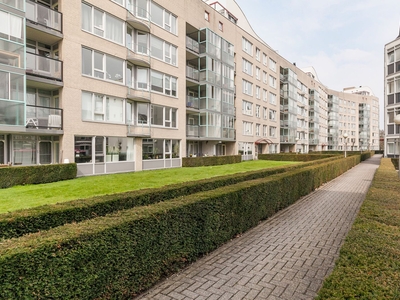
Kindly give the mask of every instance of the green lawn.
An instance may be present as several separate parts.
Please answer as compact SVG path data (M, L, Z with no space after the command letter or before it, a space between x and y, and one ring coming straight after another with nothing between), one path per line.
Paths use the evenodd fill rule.
M154 188L187 181L191 181L225 175L298 163L299 162L272 161L258 160L225 165L189 168L178 168L128 173L97 176L83 177L71 180L46 184L19 186L0 190L0 213L2 213L44 205L91 197L92 196L110 194L147 188Z

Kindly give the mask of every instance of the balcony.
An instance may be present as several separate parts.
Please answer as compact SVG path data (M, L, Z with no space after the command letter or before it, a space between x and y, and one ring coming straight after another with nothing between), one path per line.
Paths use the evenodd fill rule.
M63 110L59 108L45 107L42 106L26 105L26 129L34 129L57 130L63 130Z
M136 124L128 124L127 129L127 136L132 137L144 137L148 138L151 137L151 129L150 124L146 123L138 123Z
M197 97L187 95L186 98L186 107L195 109L199 109L199 98Z
M225 139L235 140L236 138L236 130L232 128L222 128L222 138Z
M186 37L186 48L198 54L199 52L199 43L193 39L187 36Z
M199 137L199 126L197 125L186 125L186 136L189 137Z
M132 47L128 47L127 52L127 60L129 61L135 65L145 67L150 67L151 60L150 55L149 56L150 51L149 49L140 45L132 45Z
M144 32L150 32L150 16L148 11L140 7L133 5L129 5L128 3L127 8L127 15L126 19L127 23L133 27L134 28Z
M196 81L198 84L199 78L199 71L196 69L190 66L186 66L186 78L192 80L192 81Z
M26 2L27 31L26 34L27 38L31 39L48 44L53 44L57 42L63 38L62 31L62 14L59 12L51 9L47 6L28 0Z
M50 87L63 86L62 80L63 66L61 61L43 56L41 56L31 53L26 53L26 68L27 80L33 82L33 86L41 88Z
M127 99L133 100L141 102L151 102L151 93L149 90L137 89L132 88L128 87L127 90Z

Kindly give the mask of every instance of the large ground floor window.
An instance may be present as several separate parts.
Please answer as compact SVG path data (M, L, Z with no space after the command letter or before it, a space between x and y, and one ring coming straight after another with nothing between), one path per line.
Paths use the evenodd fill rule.
M143 139L142 152L143 150L142 156L143 160L156 159L162 159L179 158L180 148L179 140L161 139Z
M134 161L134 139L125 137L83 136L75 136L75 163L91 163L95 162L100 163L109 162Z
M27 165L44 164L59 163L59 136L42 136L20 135L12 135L12 160L14 165Z

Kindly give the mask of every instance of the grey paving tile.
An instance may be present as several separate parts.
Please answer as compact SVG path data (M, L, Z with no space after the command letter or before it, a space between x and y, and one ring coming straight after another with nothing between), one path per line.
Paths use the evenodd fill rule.
M221 247L179 273L167 279L136 299L184 300L189 299L203 300L228 299L271 299L313 299L322 285L324 279L332 270L346 235L352 224L364 199L379 163L380 156L376 156L358 165L339 177L329 182L264 222Z

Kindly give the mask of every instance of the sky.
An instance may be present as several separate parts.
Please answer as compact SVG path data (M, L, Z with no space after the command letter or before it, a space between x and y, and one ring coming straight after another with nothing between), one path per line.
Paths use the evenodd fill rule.
M369 86L380 101L380 128L383 129L384 67L384 46L398 37L400 24L400 0L265 0L235 0L246 16L255 32L273 49L290 62L296 62L297 67L301 68L313 66L322 84L331 89L341 91L346 87Z

